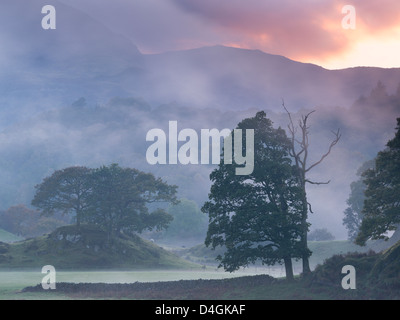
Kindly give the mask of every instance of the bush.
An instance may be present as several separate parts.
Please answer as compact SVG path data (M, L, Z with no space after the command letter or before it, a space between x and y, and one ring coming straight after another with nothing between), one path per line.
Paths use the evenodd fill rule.
M311 241L328 241L333 240L336 238L325 228L321 229L316 229L313 231L308 235L308 239Z

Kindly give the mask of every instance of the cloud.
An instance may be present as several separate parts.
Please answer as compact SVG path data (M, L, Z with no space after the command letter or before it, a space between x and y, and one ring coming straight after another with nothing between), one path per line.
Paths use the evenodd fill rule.
M387 0L378 3L372 0L359 1L353 2L356 10L357 26L356 30L343 30L341 23L344 16L342 9L347 3L333 0L319 1L310 0L298 2L287 0L280 1L264 0L250 0L245 2L237 0L224 0L216 2L211 0L172 0L185 11L207 21L214 26L215 32L224 34L226 38L230 38L231 42L243 47L251 48L255 47L271 53L281 54L295 59L316 58L338 54L350 50L356 43L373 34L378 35L398 25L400 10L400 3L395 0Z
M220 44L230 46L254 49L285 56L295 60L305 61L322 62L341 57L356 49L358 44L371 39L380 39L384 36L393 38L391 30L399 25L400 3L396 0L356 0L351 3L356 9L357 25L356 30L344 30L341 23L344 16L341 9L349 3L343 0L326 0L322 1L310 0L298 1L284 0L280 1L264 0L222 0L218 1L206 0L120 0L99 2L95 0L60 0L64 3L85 12L118 33L130 38L143 53L154 53Z
M216 31L232 35L232 40L245 47L257 47L269 52L283 54L288 56L317 55L337 50L342 47L347 45L346 37L330 30L333 20L337 20L337 29L340 29L341 14L331 1L320 3L313 1L294 2L290 1L262 1L256 0L244 1L219 1L216 5L215 1L193 1L173 0L185 10L203 18L214 24Z
M66 4L82 11L94 18L116 32L130 38L139 48L142 52L149 53L155 53L179 49L186 49L189 42L191 47L197 47L209 44L210 41L214 42L213 32L202 19L193 18L191 14L184 12L181 8L170 1L150 0L134 0L136 1L122 0L104 1L100 2L96 0L59 0Z
M395 0L383 0L378 2L371 0L365 1L357 1L355 6L357 10L359 19L367 30L372 33L379 33L388 29L390 29L399 25L400 11L400 2Z

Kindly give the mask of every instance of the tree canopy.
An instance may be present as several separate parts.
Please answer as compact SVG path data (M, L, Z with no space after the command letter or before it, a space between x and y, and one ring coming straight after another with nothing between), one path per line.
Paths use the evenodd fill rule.
M366 186L364 206L362 212L364 216L360 227L360 231L355 242L363 246L368 239L379 239L386 238L385 232L396 230L397 226L400 222L400 128L400 119L398 117L395 137L386 144L386 149L379 152L375 160L375 167L366 171L363 175Z
M56 212L60 212L64 214L75 214L76 222L79 227L83 213L87 206L87 198L91 190L90 177L92 170L86 167L80 166L75 166L56 171L50 176L45 178L41 184L35 186L36 192L31 203L34 207L41 209L43 214L48 216L52 215Z
M172 218L166 211L158 207L150 213L148 204L161 202L172 203L177 203L176 194L177 186L172 186L151 174L142 172L136 169L119 167L118 163L94 169L89 169L85 167L71 167L55 171L51 176L44 179L42 183L36 186L36 193L31 204L41 210L43 215L51 215L58 212L75 214L76 221L78 226L82 222L100 225L107 233L110 239L115 235L122 232L126 233L141 232L146 229L161 229L166 227Z
M212 172L210 176L212 183L209 199L202 207L202 211L209 214L209 225L205 242L208 247L226 246L226 253L222 256L217 257L223 267L229 272L259 260L264 264L271 265L284 262L288 279L293 279L292 258L299 258L303 255L299 240L301 233L301 191L289 153L290 143L283 129L274 129L271 120L267 118L265 112L258 112L255 117L246 119L238 124L237 129L254 129L255 135L254 148L255 156L254 171L249 175L235 175L236 164L225 164L222 157L219 167ZM243 142L243 153L246 147Z
M92 191L88 198L88 205L85 220L94 224L98 224L104 227L110 236L122 232L126 233L141 232L146 229L150 230L154 228L159 230L166 227L173 219L165 210L158 208L150 213L147 205L151 203L166 202L177 203L176 194L177 186L171 186L167 184L159 178L155 178L153 174L142 172L136 169L128 168L122 168L116 164L105 166L93 170L91 178Z

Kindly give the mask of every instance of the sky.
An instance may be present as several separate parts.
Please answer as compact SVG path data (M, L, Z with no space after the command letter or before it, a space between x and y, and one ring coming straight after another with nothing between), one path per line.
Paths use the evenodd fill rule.
M338 69L359 66L372 66L388 68L400 66L400 0L304 0L300 1L288 0L273 1L267 0L119 0L108 1L88 0L62 0L60 1L83 11L112 29L132 40L142 53L159 53L174 50L188 49L214 45L223 45L249 49L256 49L273 54L282 55L296 61L318 64L328 69Z

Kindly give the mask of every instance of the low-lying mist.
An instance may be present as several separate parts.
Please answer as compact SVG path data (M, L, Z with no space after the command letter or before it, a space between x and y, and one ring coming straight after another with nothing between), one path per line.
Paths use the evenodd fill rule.
M76 165L96 167L113 163L150 172L161 177L169 183L179 185L178 196L196 201L200 207L206 201L211 184L208 176L216 165L149 165L146 160L146 151L151 143L146 141L146 134L150 129L159 128L168 133L168 121L177 120L178 130L189 128L199 131L204 128L233 129L242 119L256 115L257 109L226 111L211 109L192 109L188 106L173 104L153 106L142 99L132 98L114 98L103 105L92 105L81 99L69 106L44 112L8 128L0 134L0 151L2 155L0 162L0 201L2 209L21 203L29 205L33 196L34 186L55 170ZM399 105L400 97L388 94L377 97L376 89L348 107L315 107L316 111L310 117L310 152L309 165L316 161L326 152L333 137L332 131L341 130L342 138L325 160L310 172L310 179L320 182L331 181L326 185L308 185L309 199L314 213L310 215L311 229L327 227L338 239L346 239L346 232L342 224L342 218L350 188L350 183L355 180L358 167L364 162L375 157L376 153L384 148L387 141L393 134L395 125L395 118L400 115ZM274 112L266 110L267 116L273 120L274 126L286 129L289 120L285 112ZM295 121L312 109L303 109L292 114Z

